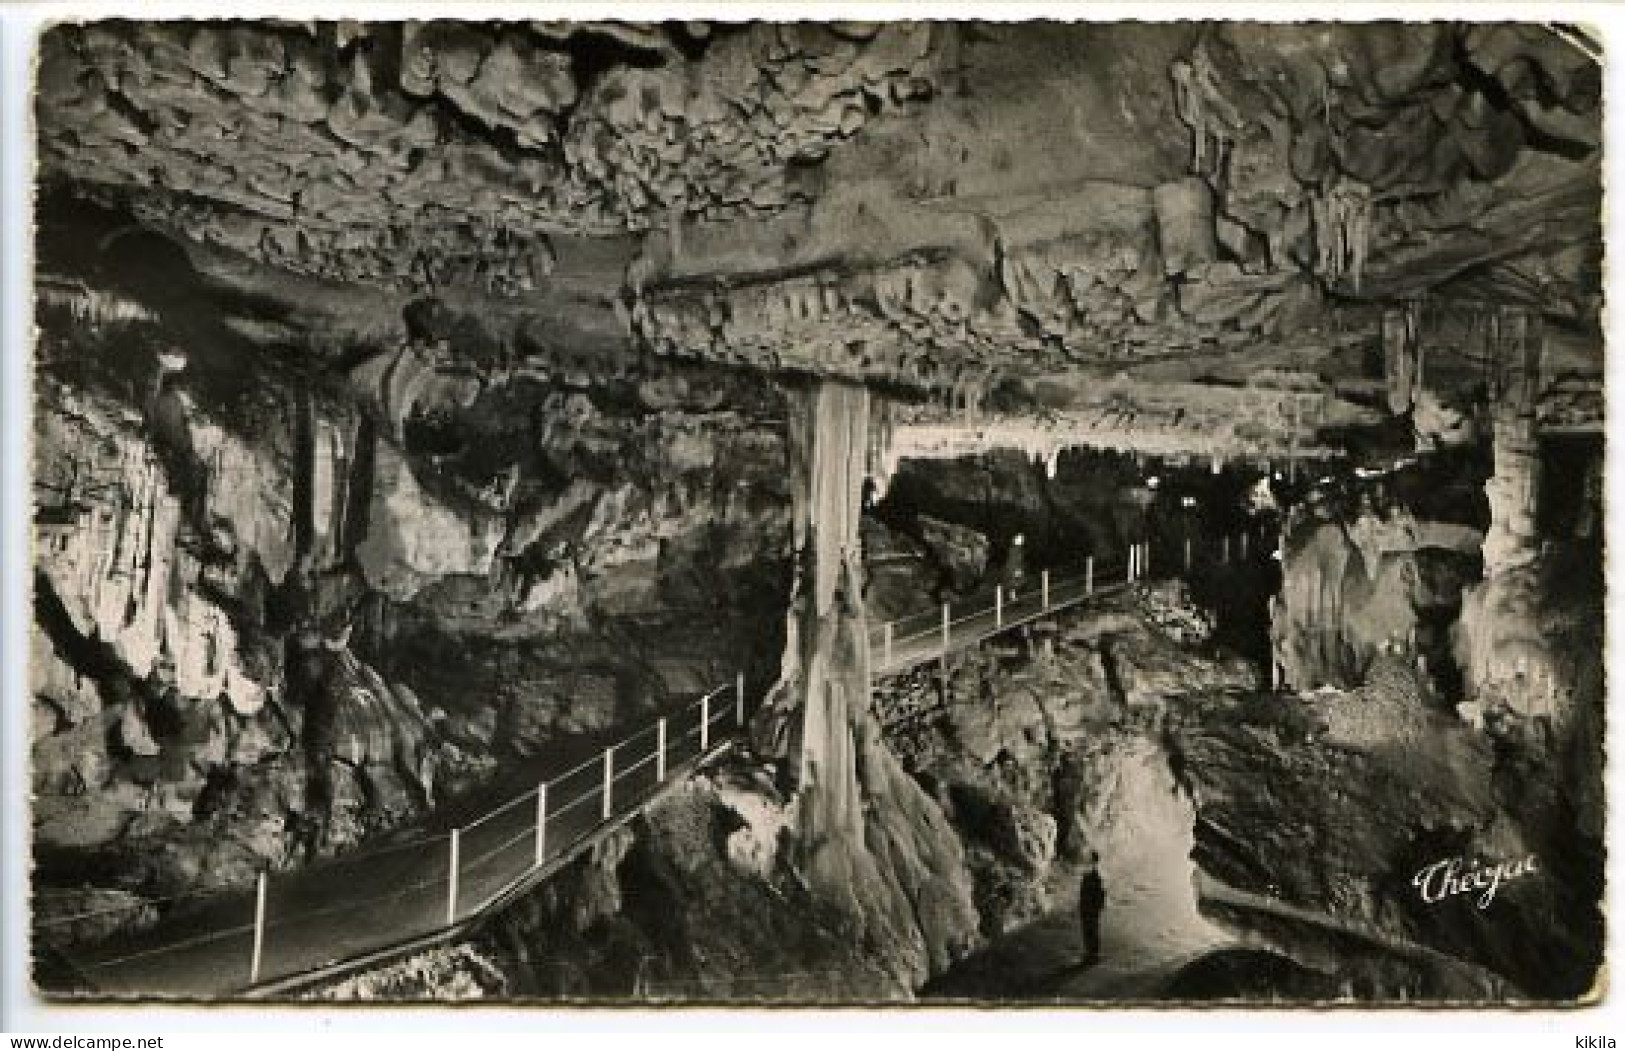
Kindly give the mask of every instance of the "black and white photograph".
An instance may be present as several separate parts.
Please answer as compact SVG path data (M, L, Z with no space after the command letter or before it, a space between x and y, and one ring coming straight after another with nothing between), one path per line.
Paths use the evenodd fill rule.
M657 20L514 18L148 18L54 18L31 41L32 206L29 319L27 600L25 712L27 959L31 995L45 1003L673 1007L1575 1007L1605 996L1604 36L1583 22L1438 20L1260 21L1217 7L1162 21L965 18Z

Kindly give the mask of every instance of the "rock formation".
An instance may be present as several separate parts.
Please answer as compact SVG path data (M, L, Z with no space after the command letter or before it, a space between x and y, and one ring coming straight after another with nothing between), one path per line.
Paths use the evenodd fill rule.
M1359 684L1379 654L1414 665L1419 654L1417 635L1420 613L1436 601L1424 580L1429 550L1473 557L1480 535L1469 527L1443 523L1420 523L1408 516L1384 519L1365 513L1351 523L1313 522L1291 529L1282 544L1283 588L1272 604L1272 620L1283 684L1306 690L1325 685L1347 688Z

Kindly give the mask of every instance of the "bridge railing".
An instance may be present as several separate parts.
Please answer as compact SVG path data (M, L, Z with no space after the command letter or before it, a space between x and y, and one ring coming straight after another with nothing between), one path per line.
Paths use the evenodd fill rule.
M548 868L573 856L594 834L646 804L663 786L744 729L748 716L744 675L713 690L451 831L346 854L278 876L262 870L253 885L171 898L159 925L63 954L90 980L111 991L241 992L454 928ZM1149 546L1132 544L1125 560L1097 565L1091 558L1073 573L1042 572L1011 594L1000 584L984 595L870 627L875 669L882 673L931 659L1100 593L1145 578L1152 569ZM40 935L119 910L104 909L36 921ZM1242 534L1210 545L1220 562L1247 555L1249 539ZM1189 570L1199 553L1186 545L1183 568ZM148 899L129 908L152 908Z
M970 597L870 625L870 646L873 665L878 672L894 671L934 658L979 638L984 638L1046 615L1103 591L1113 590L1169 570L1188 573L1202 560L1223 564L1246 559L1262 549L1260 535L1246 530L1203 541L1186 536L1177 546L1179 553L1161 552L1162 558L1175 557L1175 566L1154 565L1151 543L1143 541L1131 544L1123 558L1098 562L1090 556L1077 566L1046 568L1012 588L1001 583ZM980 630L967 633L967 626L979 624Z
M147 931L112 939L66 955L88 979L113 992L195 989L199 957L207 959L205 985L217 991L241 991L450 928L475 915L544 868L570 858L596 831L640 808L665 785L743 729L747 716L742 673L733 683L715 689L449 832L341 855L281 876L262 871L251 888L239 887L174 898L160 923ZM116 909L48 918L35 926L41 934Z

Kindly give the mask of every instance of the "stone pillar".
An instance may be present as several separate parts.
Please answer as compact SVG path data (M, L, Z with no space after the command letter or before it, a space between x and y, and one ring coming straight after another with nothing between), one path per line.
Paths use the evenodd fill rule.
M1493 576L1508 568L1530 562L1538 554L1537 520L1539 477L1539 453L1535 418L1532 413L1520 411L1516 404L1508 404L1495 415L1493 426L1493 450L1495 473L1486 483L1485 490L1491 513L1491 525L1482 548L1486 576Z
M855 777L853 715L868 708L870 680L870 658L862 592L863 573L859 528L869 446L870 400L866 388L831 382L792 395L789 442L795 572L779 679L755 727L759 748L786 761L802 801L800 816L808 844L861 835L861 813Z
M779 677L752 729L759 748L782 759L796 784L796 830L791 861L814 892L844 910L867 936L904 947L914 985L947 961L977 923L961 846L937 804L910 778L887 747L870 709L870 649L864 610L859 522L869 454L870 398L867 389L835 382L823 382L792 395L789 442L795 570Z

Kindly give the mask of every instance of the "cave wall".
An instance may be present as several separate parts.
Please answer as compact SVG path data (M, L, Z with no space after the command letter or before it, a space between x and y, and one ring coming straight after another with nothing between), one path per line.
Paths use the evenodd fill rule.
M513 765L600 735L771 660L782 593L788 528L775 394L768 384L719 372L609 363L592 372L515 372L521 353L479 355L478 340L436 336L325 372L288 374L285 352L214 331L211 338L144 315L93 324L46 306L36 406L37 573L31 722L36 831L44 878L151 892L243 882L260 866L291 867L422 817L427 809L493 787Z

